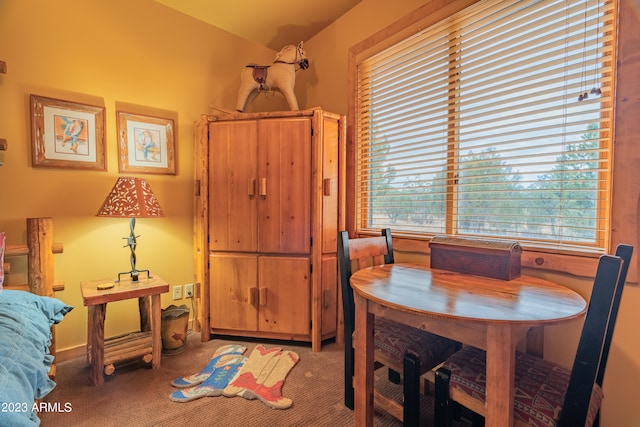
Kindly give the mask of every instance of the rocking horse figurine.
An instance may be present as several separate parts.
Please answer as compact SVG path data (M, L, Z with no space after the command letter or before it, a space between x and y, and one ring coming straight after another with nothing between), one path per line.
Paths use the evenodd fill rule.
M289 106L290 110L298 110L298 103L294 92L296 67L303 70L309 68L309 62L303 49L303 41L296 46L292 45L288 45L282 48L271 65L263 65L249 64L242 70L240 87L238 93L236 109L241 113L251 103L260 92L278 91L284 95Z

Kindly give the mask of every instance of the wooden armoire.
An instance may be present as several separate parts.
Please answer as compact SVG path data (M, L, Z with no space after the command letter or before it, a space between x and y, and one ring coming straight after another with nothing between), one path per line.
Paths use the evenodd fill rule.
M244 113L203 116L196 125L195 164L196 187L194 217L196 296L203 340L208 340L212 334L279 339L311 342L313 351L320 351L322 341L337 335L339 293L337 264L337 230L343 227L343 194L342 163L344 159L345 117L318 109L300 111L261 113Z

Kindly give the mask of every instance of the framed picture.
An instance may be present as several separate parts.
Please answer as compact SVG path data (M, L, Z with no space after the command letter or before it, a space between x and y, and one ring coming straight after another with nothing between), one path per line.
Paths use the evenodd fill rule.
M34 167L52 167L76 169L106 170L105 141L105 108L101 106L90 105L44 97L35 95L30 95L32 151L32 163Z
M176 175L175 158L174 119L155 117L118 111L117 116L119 167L119 172L135 172Z

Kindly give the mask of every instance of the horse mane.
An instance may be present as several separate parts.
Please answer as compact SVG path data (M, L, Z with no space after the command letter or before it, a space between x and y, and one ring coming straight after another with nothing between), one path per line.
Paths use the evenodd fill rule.
M277 53L276 54L274 61L278 61L281 57L290 51L293 50L295 51L296 47L295 45L286 45Z

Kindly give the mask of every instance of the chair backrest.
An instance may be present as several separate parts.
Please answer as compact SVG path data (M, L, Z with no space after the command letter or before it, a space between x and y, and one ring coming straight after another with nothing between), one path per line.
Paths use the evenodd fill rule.
M603 383L604 373L606 366L616 321L622 294L626 280L628 270L633 252L633 246L625 244L619 244L616 249L615 255L619 257L623 260L623 264L612 306L610 318L606 336L604 344L603 351L598 372L596 379L596 383L601 387Z
M624 262L619 256L601 255L599 262L590 299L569 381L568 387L559 420L557 426L584 426L587 418L593 388L599 371L615 300L618 296L618 288L625 285L620 284L621 273Z
M351 336L354 330L354 322L355 310L353 292L349 282L352 273L364 267L374 265L389 264L394 262L391 233L390 229L383 229L381 236L350 239L347 231L338 231L338 252L341 286L343 305L343 314L345 345L350 344Z

